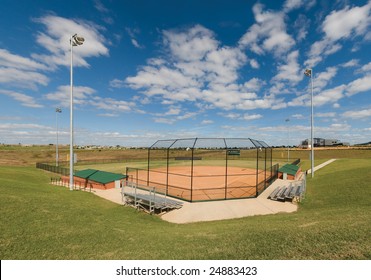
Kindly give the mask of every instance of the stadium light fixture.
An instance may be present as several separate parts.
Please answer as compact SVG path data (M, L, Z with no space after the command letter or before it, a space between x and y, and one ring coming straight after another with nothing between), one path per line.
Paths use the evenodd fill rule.
M77 36L77 34L76 34L72 36L72 46L78 46L83 44L85 40L83 37Z
M310 77L311 83L311 176L313 179L314 175L314 126L313 107L313 70L311 69L306 69L304 73L306 76Z
M77 34L74 35L70 37L70 53L71 51L70 58L71 58L70 65L70 159L69 157L70 163L70 189L72 192L73 188L74 180L73 175L74 175L73 171L74 165L74 156L73 147L74 143L73 138L73 47L82 45L83 44L85 40L83 37L77 36Z
M59 144L58 137L58 113L62 113L62 112L61 108L57 108L55 109L56 115L56 165L58 168L59 160L59 155L58 148Z

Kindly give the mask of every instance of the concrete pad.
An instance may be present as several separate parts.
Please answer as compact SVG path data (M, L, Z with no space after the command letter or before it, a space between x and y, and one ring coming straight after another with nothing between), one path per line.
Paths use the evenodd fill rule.
M176 223L186 223L206 221L211 221L229 219L240 218L249 216L262 215L281 213L289 213L297 211L298 206L295 203L274 201L267 198L272 191L277 187L288 186L292 181L278 179L270 186L257 198L218 201L202 202L192 202L194 203L185 202L182 208L164 214L161 218L169 222Z
M121 189L120 189L112 188L114 189L100 190L98 189L92 190L92 194L93 192L94 194L118 204L123 204L122 202Z
M240 218L249 216L273 214L282 212L289 213L297 210L297 205L290 202L280 202L267 199L270 193L277 187L288 186L292 181L278 179L270 186L257 198L230 200L203 202L193 202L193 203L182 201L183 207L179 209L171 211L162 215L161 218L166 221L179 224L206 221L211 221L229 219ZM122 205L121 190L117 189L100 190L96 189L91 192L103 198Z

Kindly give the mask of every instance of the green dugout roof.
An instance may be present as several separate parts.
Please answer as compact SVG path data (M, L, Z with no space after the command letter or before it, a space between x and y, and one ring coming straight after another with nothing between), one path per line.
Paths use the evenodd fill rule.
M97 170L93 169L88 169L84 170L78 171L74 173L74 176L81 178L87 179L93 181L104 184L108 183L125 178L126 178L126 175Z
M299 167L299 166L291 164L286 164L280 168L279 169L278 171L284 173L286 173L290 175L296 175L297 171L298 173Z

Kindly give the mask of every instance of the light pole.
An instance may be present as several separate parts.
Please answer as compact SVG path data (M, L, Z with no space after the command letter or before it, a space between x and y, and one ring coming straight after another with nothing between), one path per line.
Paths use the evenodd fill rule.
M290 158L289 152L290 150L289 151L290 147L289 145L290 139L290 135L289 124L287 127L288 131L288 135L287 150L287 161L289 164ZM289 118L288 118L284 121L288 123L290 120Z
M83 44L85 40L83 37L80 37L76 34L70 37L70 43L71 60L70 67L70 189L72 192L74 183L73 176L73 168L74 163L73 144L74 146L73 137L73 47L78 46Z
M58 138L58 113L61 113L62 112L61 107L60 109L59 107L55 109L56 115L56 166L58 167L59 160L58 145L59 147Z
M313 133L314 127L313 106L313 73L312 69L306 69L304 73L306 76L310 77L311 81L311 176L313 179L314 175L314 131Z

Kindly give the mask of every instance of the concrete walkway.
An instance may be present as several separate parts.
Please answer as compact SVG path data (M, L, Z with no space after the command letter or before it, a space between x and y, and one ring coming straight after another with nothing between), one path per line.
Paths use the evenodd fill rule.
M273 214L283 212L289 213L297 210L297 205L289 202L280 202L267 199L270 193L277 187L287 186L294 181L278 179L270 186L257 198L230 200L203 202L193 202L193 203L182 201L183 207L179 209L171 211L162 215L161 218L166 221L174 223L186 223L218 220L238 218L249 216ZM121 189L99 190L97 189L92 191L94 194L118 204L122 204Z
M329 160L321 164L314 167L314 172L333 162L337 159L332 159L330 160ZM309 169L308 172L308 174L311 174L311 169Z
M277 187L288 186L292 181L278 179L270 186L257 198L218 201L202 202L192 202L194 203L185 202L182 208L172 211L162 215L162 219L173 223L185 223L220 220L229 219L240 218L249 216L262 215L281 213L289 213L297 211L297 205L290 202L280 202L267 199L270 193Z
M102 190L96 189L91 192L103 198L111 201L118 204L123 204L122 201L121 189L119 189L113 188L115 189Z

